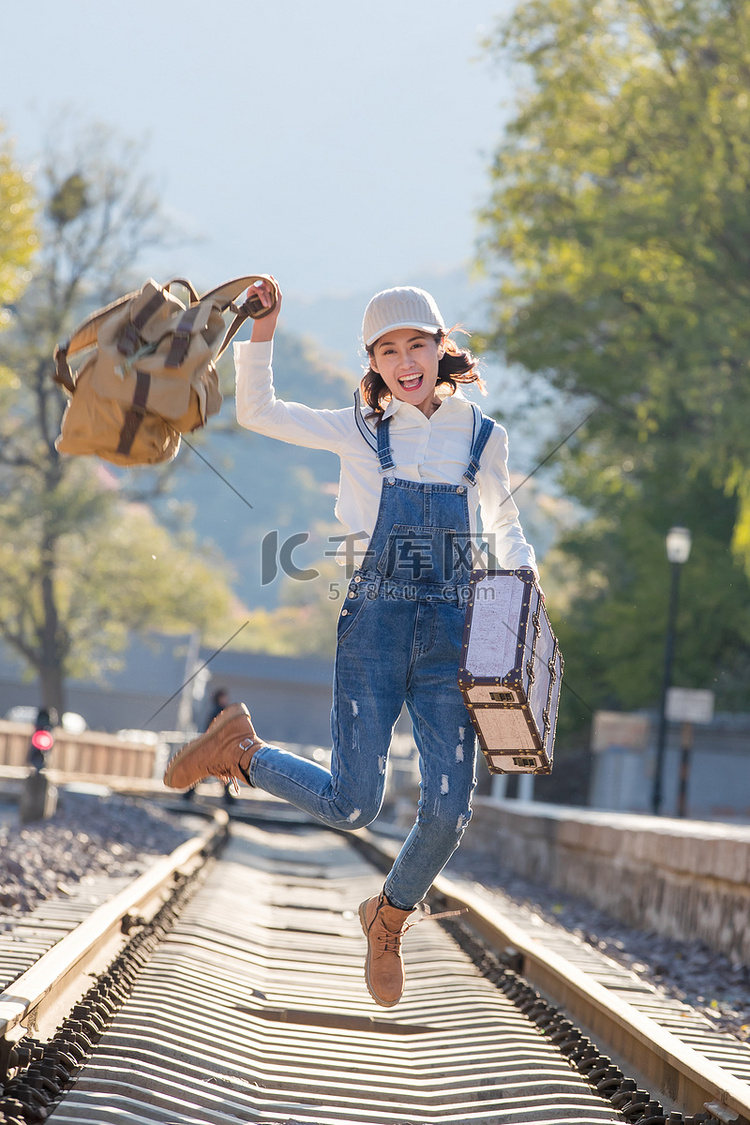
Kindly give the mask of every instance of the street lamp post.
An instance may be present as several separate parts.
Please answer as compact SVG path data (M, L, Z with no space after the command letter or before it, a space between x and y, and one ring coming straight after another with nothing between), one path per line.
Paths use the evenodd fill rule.
M670 687L674 654L676 623L679 594L679 585L682 565L688 560L691 548L691 532L683 527L672 527L668 533L666 539L667 558L671 565L671 584L664 658L664 670L657 737L655 767L652 797L652 811L655 816L660 814L662 799L662 779L665 750L667 726L666 708L668 691Z

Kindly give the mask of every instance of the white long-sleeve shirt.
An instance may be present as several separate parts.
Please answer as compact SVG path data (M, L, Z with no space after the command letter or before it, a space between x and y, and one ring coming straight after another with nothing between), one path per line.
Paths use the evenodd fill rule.
M272 371L272 342L247 342L234 343L237 420L244 428L300 446L331 451L340 457L341 471L335 512L347 535L357 538L357 554L364 550L375 526L383 481L377 456L358 429L353 406L335 410L313 408L300 403L280 401L275 395ZM472 404L459 391L447 396L429 419L410 403L394 399L389 403L384 415L391 418L390 438L396 478L423 483L435 482L468 485L463 476L469 460L473 428ZM537 570L533 548L525 539L511 494L507 462L508 443L505 429L496 423L482 456L476 486L467 488L471 535L477 537L477 510L481 513L482 535L500 567L508 570L524 566ZM365 405L361 416L366 419L369 408ZM338 557L344 563L343 547Z

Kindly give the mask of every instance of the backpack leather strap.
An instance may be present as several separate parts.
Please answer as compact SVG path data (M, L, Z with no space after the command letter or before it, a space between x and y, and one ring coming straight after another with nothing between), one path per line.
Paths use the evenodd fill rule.
M150 389L151 377L150 373L136 369L136 385L132 403L126 414L119 438L117 453L126 455L130 453L135 437L143 419Z
M171 290L172 285L178 285L183 287L188 292L191 303L198 302L200 299L190 280L180 277L173 278L164 285L164 290Z
M265 309L259 300L252 302L248 314L257 319L264 315L268 315L275 307L277 295L277 288L269 275L248 275L232 279L201 295L200 300L212 300L223 310L229 308L234 300L246 289L250 288L255 283L259 281L267 281L273 286L274 300L270 308Z
M239 307L234 319L227 329L226 333L216 355L216 361L222 355L237 332L247 318L260 319L270 314L276 306L278 299L278 290L274 282L273 287L273 301L270 307L265 308L258 297L253 296L245 300ZM255 276L235 280L244 283L241 288L249 288L251 284L258 280L272 280L264 275Z
M190 306L181 317L173 334L169 352L164 366L168 368L179 368L184 361L189 349L191 336L195 323L202 311L201 303Z
M166 299L162 291L157 291L143 307L124 327L117 341L117 348L120 353L127 357L134 355L142 345L141 332L143 328L152 316L162 307Z

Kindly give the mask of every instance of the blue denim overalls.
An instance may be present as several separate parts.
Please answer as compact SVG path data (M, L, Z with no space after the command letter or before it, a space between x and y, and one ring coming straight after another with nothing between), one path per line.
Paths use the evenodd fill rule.
M377 815L383 802L388 752L394 726L405 702L411 718L420 761L421 792L416 821L385 882L385 892L392 905L408 911L419 902L458 845L471 816L471 795L475 782L476 739L457 682L471 562L470 527L467 488L474 485L479 462L494 423L474 406L474 432L465 484L423 483L397 479L391 454L388 418L379 423L375 436L363 422L357 402L354 412L363 435L377 454L384 477L377 519L364 561L352 575L338 621L332 718L333 749L330 772L315 763L269 745L254 754L248 773L253 784L295 804L330 826L352 830L369 824Z

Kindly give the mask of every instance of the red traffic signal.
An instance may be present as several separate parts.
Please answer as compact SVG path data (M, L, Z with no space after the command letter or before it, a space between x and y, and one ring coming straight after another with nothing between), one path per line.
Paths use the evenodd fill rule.
M43 752L47 752L51 750L54 744L54 737L50 731L43 729L36 729L31 736L31 745L37 750Z

